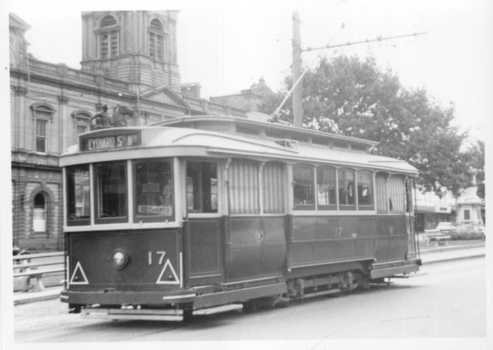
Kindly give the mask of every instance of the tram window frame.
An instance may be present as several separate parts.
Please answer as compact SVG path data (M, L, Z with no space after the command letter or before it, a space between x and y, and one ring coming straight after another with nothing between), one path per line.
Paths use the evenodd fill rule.
M173 158L149 158L135 161L132 162L133 184L132 182L133 192L133 203L132 203L134 212L133 216L134 222L156 222L175 221L176 211L174 168ZM157 162L167 163L169 167L167 171L170 174L168 178L164 177L165 181L161 184L160 182L154 182L150 183L147 181L146 192L151 191L156 192L154 199L161 202L162 206L140 204L139 197L144 198L149 202L150 196L145 197L139 190L144 190L144 184L138 182L139 177L138 170L138 166L143 163L154 164L159 163ZM169 196L171 211L170 215L163 214L159 216L159 207L165 207L163 201L167 200L166 196ZM151 213L147 215L140 213L139 206L147 208L144 210L149 210ZM159 175L154 175L154 179L159 179ZM157 184L159 190L155 190ZM151 173L147 172L148 176ZM160 173L152 172L156 174Z
M293 183L292 192L293 190L293 205L295 210L315 210L315 203L316 198L315 193L316 186L315 185L315 167L310 165L304 164L295 164L292 169ZM306 179L307 185L309 181L311 185L311 203L296 203L296 193L301 191L305 185L301 183L295 178L295 174L296 168L302 168L309 169L311 173L311 180Z
M357 181L357 195L358 210L374 210L375 206L375 198L373 182L373 175L374 174L369 171L358 171L356 175ZM364 198L361 194L363 192L360 188L364 182L360 181L360 176L364 176L365 175L369 177L369 191L370 191L369 195L371 203L369 204L362 204L361 199Z
M112 162L106 162L98 163L94 164L94 187L95 193L94 197L95 199L94 204L95 220L95 224L127 223L129 219L128 209L129 201L128 175L127 162L125 161L116 161ZM124 178L122 182L124 185L125 192L121 193L124 199L123 208L123 216L112 216L106 217L100 216L100 211L102 208L101 197L102 193L101 188L101 169L106 166L111 165L122 166L124 171Z
M67 225L71 226L90 225L91 215L92 215L91 198L91 190L92 180L90 174L90 168L89 164L81 164L67 167L65 173L65 180L67 185L66 192L67 199L66 204ZM77 208L77 199L79 195L76 191L76 183L71 176L77 168L81 169L87 172L87 178L88 184L87 191L85 191L87 197L88 203L88 208L89 215L83 217L71 216L71 205L73 205L76 212ZM84 199L84 191L82 196Z
M316 173L317 181L316 179L317 200L318 210L337 210L337 193L338 189L337 178L336 174L338 169L328 166L320 166L316 168ZM333 191L334 189L333 198L335 202L331 203L330 198L330 193L329 196L329 204L321 204L319 197L319 186L323 185L320 181L324 178L319 174L324 170L328 170L332 171L333 175Z
M356 197L357 195L355 186L356 176L356 172L352 169L345 168L341 168L337 170L338 174L338 181L337 185L338 191L338 201L339 211L357 210L356 203ZM344 196L345 192L350 192L347 186L351 185L353 194L352 199L352 203L343 203L342 199L346 197ZM352 174L352 179L347 179L347 174ZM341 181L344 184L341 188Z
M187 212L191 214L212 214L214 215L219 213L219 203L220 199L219 188L219 171L218 162L214 161L207 161L189 160L186 162L185 183L186 205ZM213 192L212 179L215 177L204 177L204 172L208 171L212 174L215 170L216 189L215 193ZM198 175L196 178L189 176L189 170L193 170L188 166L199 166L199 169L195 169L196 173L192 175ZM193 180L192 187L192 193L189 194L189 178ZM189 205L190 198L192 198L193 206L192 209ZM204 194L204 189L206 189L206 194L209 193L208 200ZM204 169L205 166L211 166L211 169ZM215 194L215 209L214 206L214 194ZM211 179L210 180L208 184L207 179ZM188 195L192 194L192 197Z

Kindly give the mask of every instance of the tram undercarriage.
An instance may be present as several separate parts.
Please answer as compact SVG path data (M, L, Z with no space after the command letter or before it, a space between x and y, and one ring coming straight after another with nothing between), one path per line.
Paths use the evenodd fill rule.
M392 263L383 264L377 270L373 270L369 264L362 264L363 270L346 271L287 279L284 283L281 278L272 280L270 284L251 286L244 284L226 287L222 286L208 286L185 291L181 294L165 296L159 304L143 304L137 303L105 304L105 299L102 294L108 295L106 300L118 301L145 300L152 300L151 293L117 292L90 293L86 292L63 294L74 302L78 301L78 295L81 299L90 300L87 294L92 294L94 298L103 304L79 304L69 303L70 313L80 313L83 318L97 318L131 320L190 321L194 315L206 315L235 310L242 310L250 313L260 307L287 307L291 301L298 301L308 298L330 295L341 296L357 290L369 290L371 284L384 283L384 279L409 277L409 273L418 271L421 260L417 259L411 263L404 265L400 263L393 263L400 266L399 271L402 271L402 275L388 276L382 277Z

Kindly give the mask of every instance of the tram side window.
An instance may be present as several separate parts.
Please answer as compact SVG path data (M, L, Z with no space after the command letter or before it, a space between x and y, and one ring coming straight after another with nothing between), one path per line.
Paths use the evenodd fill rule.
M404 184L405 177L401 175L394 175L390 177L388 185L389 191L389 208L391 213L405 213L406 202L405 195L405 182Z
M357 178L358 188L358 203L359 209L373 209L373 194L372 175L371 173L362 171L364 172L358 172Z
M319 209L323 210L332 209L336 209L336 184L335 169L331 168L323 167L317 167L317 197L318 205Z
M285 164L273 161L266 163L263 169L263 212L267 214L281 214L285 212L285 172L284 174Z
M338 186L339 192L339 203L341 209L354 209L355 204L354 173L352 170L346 169L338 169L338 178L339 182Z
M189 161L187 164L187 178L186 182L187 208L189 212L206 213L218 213L218 189L217 168L217 164L212 162L203 162Z
M96 219L105 219L105 221L109 218L119 218L118 222L122 222L127 215L127 179L126 162L115 162L113 163L101 163L96 166L97 192L97 215Z
M68 225L72 225L89 224L90 212L91 209L90 204L90 186L89 165L80 165L68 167L66 171L67 183L67 201Z
M314 202L315 195L314 194L314 169L312 166L304 165L294 165L293 168L293 193L294 203L295 209L302 210L311 210L315 209Z
M171 161L167 159L149 159L147 160L139 161L135 163L135 212L138 220L149 221L160 221L168 219L174 215L173 212L174 201L173 196L173 182Z
M234 159L230 165L229 174L229 186L230 198L229 202L231 214L260 214L259 195L259 172L258 163L254 161L239 159Z

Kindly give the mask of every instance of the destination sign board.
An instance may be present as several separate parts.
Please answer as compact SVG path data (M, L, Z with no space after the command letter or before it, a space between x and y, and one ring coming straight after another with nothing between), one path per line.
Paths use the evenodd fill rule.
M92 136L81 137L81 151L94 151L116 149L120 149L138 146L141 144L141 140L140 133L132 132L134 133L108 134L101 134L90 137Z

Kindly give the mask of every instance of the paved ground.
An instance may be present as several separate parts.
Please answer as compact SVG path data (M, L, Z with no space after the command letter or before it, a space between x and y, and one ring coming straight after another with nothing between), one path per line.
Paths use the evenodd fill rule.
M14 321L14 338L17 343L31 343L33 348L42 345L37 343L49 343L50 349L57 345L73 348L76 342L84 349L95 346L94 342L118 342L118 348L123 346L148 348L155 343L161 349L202 349L205 343L215 342L208 349L304 349L309 350L337 349L469 349L493 349L484 345L487 332L486 262L484 257L424 265L419 273L406 279L397 279L388 284L372 284L370 290L358 291L339 296L316 296L300 301L294 301L284 308L259 307L256 312L244 312L239 309L213 315L196 315L191 323L157 321L143 321L95 319L85 319L67 312L67 307L57 299L16 306ZM409 342L417 339L425 339L426 343L419 346L411 346ZM337 341L351 341L355 344L337 347ZM452 346L436 342L443 340L453 340ZM292 344L297 341L307 341L304 346ZM261 342L275 342L269 346ZM287 344L278 344L281 339Z

